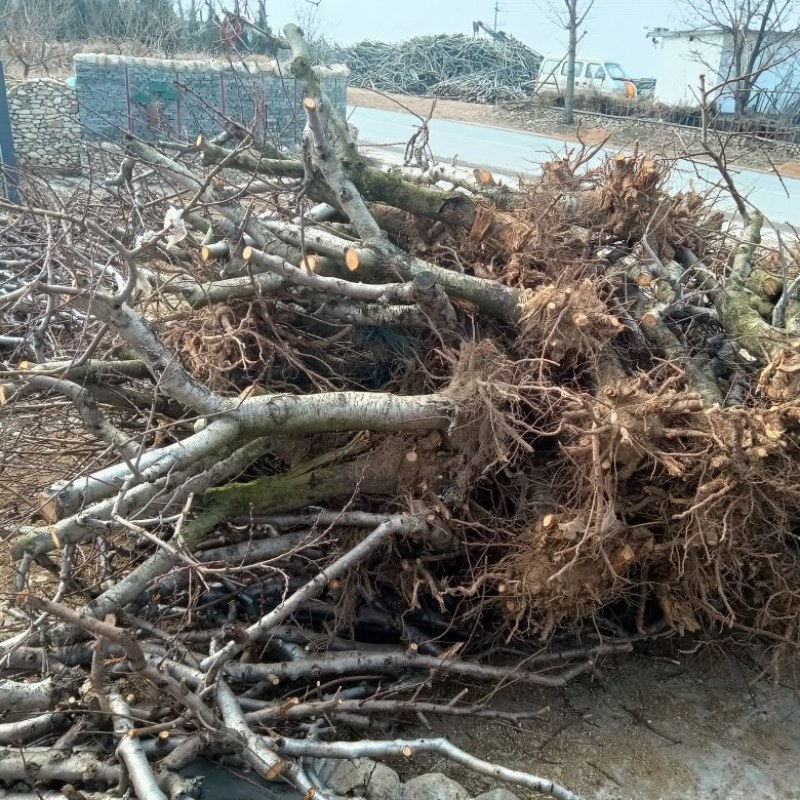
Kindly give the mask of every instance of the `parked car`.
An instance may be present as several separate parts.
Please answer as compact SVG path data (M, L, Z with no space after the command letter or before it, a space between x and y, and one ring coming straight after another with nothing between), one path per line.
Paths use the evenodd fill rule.
M635 83L628 75L621 65L614 61L597 57L577 54L575 64L575 89L612 94L620 94L632 98L637 96L637 88ZM547 92L564 93L568 66L566 54L548 54L544 56L534 83L534 93Z

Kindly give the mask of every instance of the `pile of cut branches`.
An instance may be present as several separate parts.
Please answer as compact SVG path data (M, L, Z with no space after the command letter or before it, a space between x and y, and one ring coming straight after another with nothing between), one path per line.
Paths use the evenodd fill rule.
M541 61L540 55L512 37L497 41L460 35L442 35L416 37L399 44L367 40L352 45L346 52L347 64L351 71L351 85L399 93L455 99L472 102L493 103L522 99L530 96L534 76Z
M580 147L547 165L539 179L511 190L488 175L430 163L384 171L362 156L320 89L299 28L286 27L295 76L305 85L306 133L302 158L274 151L238 127L179 151L128 138L116 172L67 198L30 181L22 207L3 202L0 266L3 271L3 533L16 569L5 590L0 661L0 783L58 792L67 782L87 793L131 785L138 798L180 797L194 792L179 770L198 755L235 757L261 775L288 780L305 795L330 796L307 758L403 755L432 750L479 772L566 800L576 795L550 780L484 763L443 741L390 739L381 725L409 714L494 714L428 691L446 677L560 687L655 633L739 629L784 649L800 643L800 553L797 542L800 489L800 267L797 246L762 247L758 213L736 234L701 196L666 192L667 165L633 152L591 168L596 153Z

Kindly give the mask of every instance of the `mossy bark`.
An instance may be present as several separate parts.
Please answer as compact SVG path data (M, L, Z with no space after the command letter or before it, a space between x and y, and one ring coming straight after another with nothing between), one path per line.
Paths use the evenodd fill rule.
M795 336L800 336L800 300L791 298L787 302L784 315L784 327L788 334Z
M745 284L748 289L756 295L774 303L779 297L784 287L784 282L781 276L764 269L756 268L751 271Z
M476 213L474 204L471 199L462 193L450 192L412 183L396 175L391 175L372 165L353 148L348 148L343 165L353 183L364 200L370 202L381 202L410 213L430 219L449 221L460 226L470 227L474 222ZM303 179L304 173L302 161L266 159L245 151L238 152L204 141L198 143L203 155L203 164L207 166L224 162L226 167L250 174ZM339 205L335 196L320 173L315 169L311 180L307 186L308 193L314 200Z
M433 451L408 459L407 453L415 452L412 443L405 447L390 439L385 446L337 464L342 451L324 454L282 474L262 477L248 483L233 483L207 490L203 496L203 511L183 528L182 539L190 549L207 536L215 526L226 520L266 514L281 513L327 502L336 498L360 495L388 495L398 493L402 487L412 487L417 484L435 489L437 480L441 480L446 473L442 461Z
M203 139L199 139L197 144L203 155L202 162L205 167L225 161L225 166L252 174L265 175L275 177L288 177L303 179L305 174L302 162L298 160L267 158L251 152L230 150Z
M755 356L768 361L782 350L794 344L785 332L770 325L751 304L750 293L742 289L736 292L732 286L726 290L720 289L714 303L719 313L721 322L727 333L737 341L739 345Z
M775 304L761 296L747 291L747 300L749 305L766 321L771 321L775 306Z
M414 184L397 176L371 166L360 155L346 159L343 166L365 201L381 202L416 215L468 227L474 223L476 214L474 203L470 198L461 193L444 191Z

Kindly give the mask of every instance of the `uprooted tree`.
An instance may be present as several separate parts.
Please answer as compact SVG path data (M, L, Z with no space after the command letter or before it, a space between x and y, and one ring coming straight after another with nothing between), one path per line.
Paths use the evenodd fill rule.
M299 29L288 26L293 75L304 85L307 123L301 158L280 152L236 126L179 152L128 139L116 172L65 199L31 180L24 206L3 205L3 334L4 526L16 570L0 659L19 679L0 681L0 707L17 709L19 718L0 724L0 780L100 790L129 779L138 797L176 797L190 790L175 771L199 753L234 750L262 775L283 776L306 794L317 788L305 757L407 755L430 748L483 773L565 799L576 795L556 783L482 762L440 740L353 740L344 734L388 714L492 714L488 709L424 699L424 685L439 676L559 686L656 631L743 631L785 649L800 642L800 562L798 558L800 327L798 250L761 248L758 212L736 237L701 196L664 191L667 166L634 153L589 168L592 153L579 149L546 165L540 178L511 190L486 174L433 164L384 170L364 157L320 89ZM480 661L512 644L532 649L522 664ZM157 686L163 702L137 707L131 684ZM99 727L111 754L71 749ZM568 648L535 654L556 630L573 632Z

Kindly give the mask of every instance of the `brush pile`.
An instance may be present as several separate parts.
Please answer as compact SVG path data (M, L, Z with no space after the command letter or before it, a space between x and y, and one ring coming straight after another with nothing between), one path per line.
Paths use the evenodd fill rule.
M460 35L436 35L413 38L399 43L389 43L367 40L355 44L347 49L346 62L351 71L350 81L351 85L391 92L462 100L471 102L494 103L528 98L531 93L535 74L541 61L540 55L512 37L497 41Z
M800 265L797 246L763 247L757 212L735 233L701 196L665 192L668 165L634 152L592 167L595 152L577 147L519 188L500 187L489 174L430 164L383 171L361 155L319 89L299 28L286 27L295 75L306 84L304 159L277 152L238 128L177 153L129 138L114 170L85 190L60 198L31 179L23 206L5 205L1 237L3 537L15 569L6 587L0 656L0 786L69 797L130 785L139 799L196 795L179 771L196 756L231 757L263 776L290 781L304 796L332 797L308 759L403 755L432 750L486 774L565 800L575 794L543 778L485 763L439 740L384 739L386 722L417 714L503 715L442 697L444 678L561 686L655 634L739 630L784 651L800 643Z

